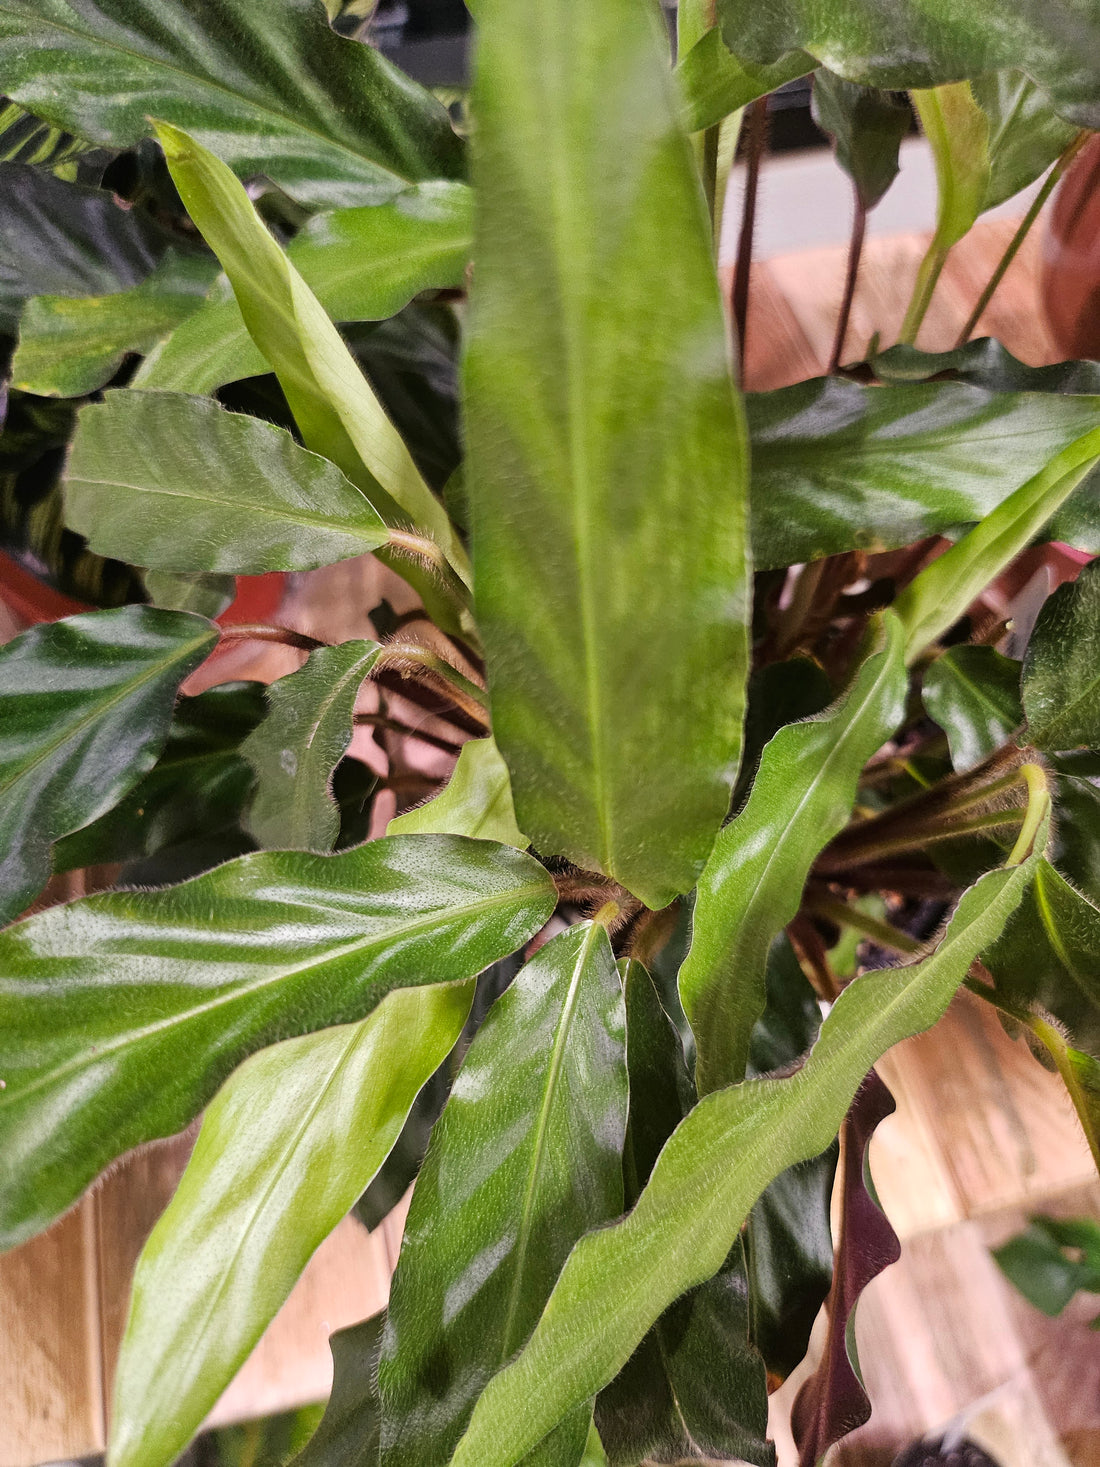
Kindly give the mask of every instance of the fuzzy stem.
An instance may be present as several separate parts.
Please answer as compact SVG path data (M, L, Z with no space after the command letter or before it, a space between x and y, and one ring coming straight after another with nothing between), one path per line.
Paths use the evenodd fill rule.
M899 344L913 346L933 296L949 250L933 242L920 264L913 292L898 338Z
M908 934L831 896L812 897L808 904L810 912L851 928L872 940L879 945L907 955L920 951L922 944Z
M759 177L767 138L767 96L755 100L749 109L746 137L746 182L741 227L731 297L731 310L738 351L738 374L743 385L744 378L749 290Z
M854 197L854 215L848 255L844 292L838 317L835 338L827 371L829 375L835 374L839 369L850 318L864 242L867 222L867 211L856 189Z
M485 692L443 659L428 649L416 644L392 643L383 648L374 665L373 674L390 668L403 676L422 677L437 687L442 686L455 705L483 728L488 729L490 724L486 714L487 701Z
M220 642L224 643L240 640L252 640L279 644L301 650L312 651L328 645L325 641L287 628L262 624L239 624L221 629Z

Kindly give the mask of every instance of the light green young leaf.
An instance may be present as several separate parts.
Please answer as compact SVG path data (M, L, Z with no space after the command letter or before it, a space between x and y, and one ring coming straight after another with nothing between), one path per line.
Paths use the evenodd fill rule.
M162 123L156 128L174 180L194 223L217 255L231 283L250 335L278 376L306 445L334 462L366 496L388 524L411 525L435 541L456 573L465 574L467 556L444 510L421 477L409 453L325 311L261 221L242 185L224 163L177 128Z
M1027 718L1027 740L1050 752L1084 745L1100 749L1100 564L1094 562L1082 571L1076 582L1060 587L1045 603L1028 644L1023 671L1023 697Z
M183 395L118 389L82 410L63 483L66 523L86 537L92 550L156 570L240 574L309 569L363 554L386 544L390 533L372 505L332 462L300 446L286 430L251 416L228 412L212 400Z
M330 851L339 836L340 813L332 791L332 777L352 738L355 703L364 679L368 676L382 649L376 642L356 640L312 651L301 669L269 685L267 715L241 748L257 774L257 785L247 827L262 847Z
M522 1351L484 1390L451 1467L513 1467L550 1429L617 1374L652 1323L675 1298L719 1270L757 1195L782 1171L821 1152L833 1139L866 1072L891 1045L930 1026L940 1017L977 954L994 939L1028 884L1035 857L1021 865L989 873L964 895L940 944L931 955L911 965L867 973L855 980L836 1002L805 1065L791 1078L753 1080L705 1096L669 1140L636 1207L623 1221L585 1236L573 1250L534 1333Z
M721 831L700 880L693 917L691 946L679 976L680 997L697 1042L696 1082L701 1094L743 1080L754 1025L765 1008L767 955L775 937L796 914L805 882L817 854L850 818L858 781L866 762L898 726L904 716L907 680L902 658L902 630L889 612L875 646L843 701L816 718L785 726L768 742L745 808Z
M441 180L416 186L385 204L323 213L309 220L288 246L285 255L334 321L380 320L392 316L423 290L461 286L470 256L472 225L472 192L463 184ZM230 381L269 371L269 363L250 335L229 281L223 277L201 308L141 365L131 385L204 394Z
M237 588L236 577L224 573L178 572L146 570L143 577L151 605L170 610L190 611L213 619L222 614L235 599Z
M976 597L1040 531L1100 458L1100 428L1094 428L1056 455L1047 466L1017 490L950 549L920 573L899 596L894 606L905 627L907 662L912 663L963 614Z
M167 738L178 687L216 645L218 631L204 618L138 606L87 613L34 627L0 649L0 923L12 920L30 903L49 877L51 843L85 826L113 807L153 766Z
M520 947L546 922L557 900L553 883L536 861L506 847L449 836L384 837L331 857L283 851L248 854L171 889L102 894L41 913L0 934L0 1247L14 1246L58 1216L105 1166L135 1144L176 1132L189 1122L243 1058L276 1040L363 1018L392 989L465 980Z
M396 834L434 831L495 840L522 850L530 844L516 824L508 769L490 737L471 740L464 744L447 785L434 798L390 821L386 833Z
M303 202L337 204L378 202L415 180L460 173L463 149L439 103L372 48L336 36L316 0L279 0L258 10L251 0L195 0L167 5L158 0L103 0L75 7L66 0L5 0L0 12L0 71L5 92L43 118L97 144L126 149L150 134L150 112L186 128L225 157L243 175L266 174Z
M510 769L518 823L539 850L608 873L655 908L693 885L726 810L738 756L747 654L748 579L744 429L729 373L724 321L703 197L668 78L666 36L656 9L634 0L580 6L559 0L528 8L505 0L481 0L474 156L479 206L466 373L467 482L475 558L477 616L487 653L495 738Z
M946 733L955 770L960 773L974 768L1010 739L1024 721L1020 697L1020 664L986 646L963 646L950 648L927 668L923 677L922 698L928 714Z
M938 194L937 218L934 234L919 268L910 305L901 328L899 341L913 343L950 248L967 234L981 213L990 182L990 120L977 102L967 81L958 81L931 89L910 92L932 152L936 171Z
M415 1188L391 1295L378 1372L382 1404L381 1467L439 1467L452 1453L484 1384L522 1344L534 1326L569 1250L582 1234L622 1211L622 1147L626 1123L627 1087L623 994L607 934L599 924L584 922L544 945L491 1009L468 1052L446 1108L435 1127ZM560 1427L561 1453L545 1461L579 1463L591 1420L591 1404L585 1399ZM455 1368L441 1374L440 1359L455 1361Z
M199 309L215 275L214 263L204 257L186 257L172 251L152 274L130 290L114 294L73 298L43 295L28 300L20 316L18 344L12 362L12 384L19 389L40 396L74 397L88 395L114 377L129 352L146 352L162 337Z
M337 1226L378 1170L399 1134L418 1091L453 1048L469 1013L474 983L406 989L389 994L367 1020L285 1041L257 1053L234 1073L207 1109L196 1144L177 1191L139 1257L116 1377L108 1459L112 1467L169 1467L194 1434L287 1296L318 1245Z
M1029 77L1017 70L1002 70L973 78L970 83L973 94L989 121L990 178L982 203L983 213L1009 199L1038 178L1060 155L1073 140L1078 128L1057 115L1049 101Z
M815 60L803 51L794 51L765 66L740 61L727 49L716 26L705 32L688 47L681 49L675 72L682 96L682 113L685 126L690 133L716 125L732 113L783 85L814 70Z

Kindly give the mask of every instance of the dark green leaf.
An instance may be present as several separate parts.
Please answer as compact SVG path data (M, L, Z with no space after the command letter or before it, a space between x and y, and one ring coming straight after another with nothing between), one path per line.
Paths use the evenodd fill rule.
M382 650L376 642L356 640L312 651L301 669L273 683L268 690L268 714L241 748L256 773L256 792L247 821L250 831L261 846L325 851L333 849L340 829L339 811L331 789L334 771L352 739L355 704L360 689Z
M881 201L899 172L899 148L911 125L912 115L904 98L895 93L850 83L821 68L815 73L813 91L813 116L818 126L833 137L838 162L851 177L862 208L869 211Z
M419 1089L454 1046L469 1013L474 983L419 987L390 993L366 1020L285 1041L254 1055L234 1073L210 1104L180 1184L138 1258L115 1381L109 1450L114 1467L170 1467L220 1397L287 1296L319 1244L336 1227L381 1165L398 1134Z
M427 803L406 812L389 823L388 833L442 832L496 840L523 850L530 844L516 824L508 771L491 737L469 741L463 746L455 767L444 789Z
M960 773L982 763L1020 728L1024 718L1020 698L1020 664L985 646L961 646L951 648L927 667L923 678L922 697L926 710L947 735L954 768Z
M636 1207L622 1221L589 1234L574 1248L532 1338L517 1357L488 1384L452 1461L452 1467L511 1467L555 1425L616 1375L653 1323L674 1299L721 1268L755 1198L783 1170L821 1152L834 1137L866 1072L891 1045L931 1025L940 1017L976 955L990 943L1018 902L1033 870L1034 856L1018 867L991 872L964 896L935 953L912 965L866 973L849 985L832 1008L807 1063L790 1079L755 1079L705 1096L670 1138Z
M716 26L702 35L680 58L675 69L683 100L683 118L687 130L693 132L713 126L735 111L779 87L812 71L816 64L813 58L800 50L779 58L771 65L759 66L738 61L725 45Z
M760 569L784 566L854 549L873 551L893 548L970 524L988 514L1097 421L1097 398L1044 396L990 391L951 382L869 389L832 377L746 398L752 441L752 510L754 559ZM1080 490L1092 536L1075 542L1100 549L1100 518L1093 487L1086 482Z
M84 614L33 628L0 649L0 712L3 734L0 763L0 920L8 921L26 907L50 875L50 843L92 822L119 801L154 764L167 736L179 683L205 659L217 640L217 632L204 618L140 607Z
M174 327L198 310L214 276L214 266L208 258L183 256L172 251L155 271L129 291L72 299L62 295L41 295L28 301L20 317L18 345L12 363L13 384L34 394L65 397L85 396L110 381L129 353L144 353Z
M408 189L387 204L332 211L313 217L290 243L286 254L330 317L337 321L357 322L391 317L421 291L462 285L470 253L471 193L463 184L438 181ZM141 367L132 385L205 394L224 383L268 371L268 362L253 342L228 281L222 278L206 303Z
M1018 488L946 552L927 566L908 584L895 601L895 610L905 628L906 661L912 663L962 616L972 602L1042 530L1100 459L1100 427L1094 427L1053 457L1040 471Z
M40 295L76 297L117 293L137 285L154 270L170 239L141 210L124 208L111 192L62 181L30 165L0 162L0 296L24 298ZM0 36L3 28L3 11L0 7Z
M360 555L387 543L388 531L371 503L331 462L300 446L287 431L253 417L228 412L212 400L177 394L119 389L81 412L64 482L67 523L88 538L91 547L123 555L136 564L169 571L254 574L276 570L304 570Z
M738 1239L723 1270L673 1304L652 1327L621 1372L596 1398L596 1420L611 1467L632 1467L641 1460L682 1463L732 1458L771 1467L775 1450L766 1442L767 1394L763 1363L748 1341L749 1302L742 1245ZM625 966L630 1112L624 1156L625 1205L635 1204L662 1147L694 1103L694 1091L678 1035L663 1010L650 977L641 963L631 962Z
M811 1467L823 1458L833 1444L870 1418L871 1406L863 1386L856 1349L855 1312L861 1294L874 1278L900 1258L900 1242L875 1197L868 1169L867 1152L877 1126L897 1109L892 1095L873 1069L858 1092L842 1128L840 1224L834 1279L827 1306L829 1322L822 1360L813 1375L803 1384L792 1406L791 1425L802 1463Z
M1057 112L1084 126L1100 126L1100 18L1093 5L1075 0L1016 0L1008 15L1000 5L976 6L968 0L893 0L885 6L878 0L779 0L765 8L752 0L717 0L718 17L727 46L744 62L765 65L800 47L849 81L893 89L925 88L1010 67L1021 68L1048 92Z
M1036 180L1067 147L1076 135L1077 129L1057 115L1044 95L1022 71L1002 70L973 78L970 84L975 99L988 118L989 134L990 175L982 205L983 211L996 207Z
M1055 1017L1064 1027L1073 1046L1100 1056L1100 907L1067 881L1046 859L1040 863L1032 887L985 960L995 984L995 994L1018 1011L1029 1011L1037 1006Z
M537 862L506 848L444 835L384 838L332 857L289 852L246 855L174 889L100 895L43 913L0 935L0 1138L6 1162L0 1194L0 1239L5 1247L21 1241L63 1211L104 1166L134 1144L179 1130L199 1111L234 1067L250 1053L276 1040L365 1017L392 988L464 980L525 942L550 916L557 894Z
M545 945L495 1004L471 1046L443 1115L437 1123L415 1188L397 1272L394 1277L379 1369L382 1406L382 1463L411 1467L437 1467L451 1455L483 1385L526 1339L536 1322L571 1246L582 1233L616 1215L622 1208L621 1156L626 1119L627 1085L622 991L606 933L597 923L574 926ZM585 1400L559 1430L579 1463L592 1413Z
M1072 361L1037 367L1028 365L1015 358L1001 343L990 337L973 339L961 347L941 352L927 352L911 346L896 345L870 358L870 366L883 381L895 384L926 381L940 375L998 392L1042 392L1093 395L1100 394L1100 363L1091 361Z
M697 1043L696 1081L702 1095L744 1077L753 1027L766 1005L766 964L773 939L796 914L809 870L819 851L848 821L863 766L902 721L907 683L903 666L901 629L891 614L849 692L831 713L781 729L768 745L745 807L720 833L700 881L694 913L692 943L679 978L680 995Z
M334 1375L332 1392L320 1425L302 1453L293 1460L292 1467L364 1467L377 1461L380 1439L380 1405L376 1376L384 1318L381 1312L360 1324L335 1332L329 1342L333 1357Z
M8 94L50 122L96 143L122 149L149 135L151 113L186 128L223 155L241 175L266 174L303 202L337 204L378 202L410 182L460 171L461 149L441 106L372 48L341 39L327 26L322 8L312 0L278 0L258 14L248 0L203 0L165 5L153 0L103 0L75 9L64 0L4 0L0 10L0 71Z
M53 869L61 871L99 864L135 861L203 835L214 835L237 828L255 776L240 751L240 743L261 719L264 708L264 685L249 682L224 684L178 702L163 751L155 765L114 808L86 827L58 842L54 849Z
M1023 698L1027 719L1027 740L1043 750L1054 751L1085 745L1100 749L1100 561L1085 568L1076 581L1057 589L1044 605L1029 642L1023 670Z
M1069 1219L1037 1216L1032 1218L1027 1230L993 1251L993 1255L1005 1275L1033 1305L1052 1318L1060 1314L1079 1290L1100 1294L1100 1224L1091 1218Z
M737 761L747 649L744 445L740 414L729 375L722 310L703 200L667 76L667 43L656 11L630 0L581 6L558 0L529 9L501 0L482 0L474 140L479 208L466 373L467 483L477 570L477 614L487 653L495 737L511 772L517 819L538 849L612 875L651 906L661 907L694 883L724 814ZM641 694L659 685L659 701Z
M43 122L7 99L0 99L0 160L30 165L55 172L59 174L89 151L90 145L85 141Z
M750 1211L745 1234L752 1342L763 1357L772 1382L785 1379L805 1356L812 1327L833 1279L833 1254L830 1211L838 1149L834 1143L817 1157L785 1171L770 1184ZM773 942L767 968L767 1007L753 1030L748 1075L757 1076L794 1064L811 1046L820 1030L821 1009L784 933Z

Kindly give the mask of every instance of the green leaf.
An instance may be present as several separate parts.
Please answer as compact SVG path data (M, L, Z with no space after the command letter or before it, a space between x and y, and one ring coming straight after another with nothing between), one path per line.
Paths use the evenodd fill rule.
M866 1072L888 1048L938 1020L977 954L992 940L1020 898L1033 869L1032 861L990 873L964 895L936 951L913 965L865 973L846 988L824 1022L820 1038L804 1066L789 1079L755 1079L705 1096L670 1138L636 1207L620 1222L587 1235L573 1250L533 1335L517 1358L488 1384L452 1461L452 1467L511 1467L562 1418L616 1375L653 1322L673 1300L720 1269L756 1197L781 1171L822 1151L834 1137Z
M749 1288L751 1339L765 1361L772 1385L787 1378L805 1356L813 1324L830 1289L833 1273L833 1247L830 1212L839 1149L834 1143L819 1156L783 1172L766 1189L751 1209L744 1234ZM767 964L767 1007L753 1030L748 1075L754 1077L794 1065L810 1048L820 1031L821 1009L784 932L773 941Z
M248 0L202 0L164 5L155 0L105 0L75 10L66 0L4 0L0 10L0 70L7 94L50 122L98 144L125 149L150 134L150 112L189 130L202 142L217 149L241 175L266 174L302 202L316 204L371 203L389 197L408 182L459 172L462 149L441 106L372 48L341 39L327 26L322 8L312 0L278 0L258 14Z
M1100 395L1100 361L1071 361L1036 367L1024 364L992 337L970 340L964 346L941 352L930 352L904 345L896 345L871 357L869 363L876 376L889 383L922 382L941 375L999 392L1021 391L1087 395Z
M340 814L331 788L334 770L350 744L354 728L353 718L358 692L382 650L375 641L355 640L312 651L301 669L269 685L267 715L241 748L256 773L257 786L247 824L260 846L328 851L334 846L340 830Z
M808 873L818 853L849 819L860 774L869 759L904 718L907 681L901 657L901 628L889 614L850 691L837 706L819 717L783 727L767 745L746 806L720 833L699 884L694 913L692 943L679 977L679 992L697 1044L696 1081L701 1094L741 1080L745 1073L752 1031L766 1004L766 964L773 939L796 914Z
M611 1467L632 1467L640 1461L681 1462L736 1459L772 1467L775 1451L766 1440L767 1392L763 1363L749 1342L749 1303L742 1244L737 1240L722 1271L681 1298L655 1323L621 1372L596 1398L595 1416ZM651 978L641 963L624 963L630 1093L629 1121L623 1158L626 1206L631 1207L636 1201L665 1142L695 1102L694 1091L678 1034L663 1010Z
M36 395L67 397L84 396L103 386L115 375L128 353L146 353L158 340L198 310L215 274L212 263L205 258L184 256L172 252L143 282L124 292L72 299L56 295L37 296L27 302L19 321L19 341L12 362L12 384Z
M223 613L235 599L237 591L236 577L227 574L195 572L178 572L146 570L143 577L150 604L171 610L191 611L214 619Z
M444 510L424 482L404 444L323 308L265 227L240 183L224 163L174 126L159 123L157 130L174 181L192 219L219 259L231 283L250 336L277 374L306 446L333 461L368 498L388 523L412 524L435 540L453 568L462 573L466 565L465 553Z
M200 836L217 835L238 825L255 776L240 750L241 742L261 719L264 708L264 686L258 682L226 683L193 697L179 698L163 751L153 768L105 815L55 844L53 866L60 871L100 864L123 863L141 859Z
M982 211L991 180L991 120L979 105L968 81L961 81L929 89L917 89L910 94L931 148L937 176L938 200L936 224L930 251L945 252L968 232Z
M470 254L472 193L464 184L439 180L408 189L386 204L332 211L311 218L288 246L285 254L332 320L354 322L390 318L421 291L462 286ZM137 372L132 385L204 394L230 381L268 371L268 362L252 339L228 280L222 278L208 300Z
M317 1247L338 1224L378 1170L396 1139L418 1091L455 1045L470 1010L473 982L391 992L368 1019L279 1043L253 1056L233 1074L209 1106L181 1184L139 1256L115 1382L109 1455L113 1467L169 1467L192 1437L286 1298Z
M465 980L531 938L552 912L557 894L545 872L530 858L503 847L446 836L386 837L332 857L286 852L250 854L167 891L103 894L46 912L0 934L0 1139L6 1163L0 1183L0 1246L12 1246L53 1220L103 1167L133 1145L184 1127L247 1054L279 1039L364 1018L391 989Z
M483 1385L524 1341L534 1326L569 1250L581 1234L618 1214L622 1206L621 1160L627 1101L623 996L606 931L597 924L584 922L545 944L496 1002L470 1048L447 1105L435 1128L417 1181L392 1288L379 1368L383 1467L438 1467L453 1451ZM592 1415L587 1399L560 1429L580 1460Z
M1028 645L1024 665L1022 691L1027 720L1027 740L1043 750L1054 751L1085 745L1100 748L1100 562L1085 567L1076 581L1057 589L1043 606Z
M487 653L495 737L511 772L517 819L538 850L611 875L654 908L693 885L726 810L738 756L747 654L746 482L743 428L728 369L725 330L704 203L669 84L666 40L656 10L632 0L580 7L558 0L531 10L500 0L482 0L474 156L479 208L466 371L467 482L475 558L477 615ZM641 694L660 685L660 700Z
M376 1374L385 1314L380 1313L363 1322L336 1332L329 1339L334 1368L333 1389L320 1425L300 1455L294 1458L290 1467L363 1467L377 1462L380 1437L380 1406Z
M1091 1218L1069 1219L1034 1216L1026 1230L992 1252L1000 1268L1019 1291L1037 1308L1054 1318L1063 1311L1079 1290L1100 1294L1100 1224Z
M59 180L28 164L0 163L0 296L25 298L44 294L75 297L122 292L139 283L153 271L169 242L169 235L158 228L142 210L123 207L112 193Z
M434 798L390 821L386 832L392 834L434 831L496 840L519 849L525 849L530 844L516 824L508 771L492 737L468 741L464 744L447 785Z
M818 126L833 137L837 161L852 179L860 205L866 211L872 210L881 201L899 173L899 146L909 130L912 115L905 99L894 93L851 83L824 70L818 70L814 77L812 100L813 117Z
M1016 1011L1042 1010L1053 1016L1064 1028L1073 1047L1100 1055L1100 906L1076 888L1046 859L1039 863L1033 885L985 961L995 985L995 996Z
M949 649L929 666L923 677L922 698L927 712L946 733L955 771L962 772L975 768L1009 740L1024 722L1020 698L1020 664L986 646L957 646Z
M82 410L64 481L66 520L96 550L123 556L136 564L167 571L255 574L276 570L306 570L363 554L387 543L388 530L371 503L332 463L300 446L287 431L253 417L227 411L212 400L176 394L118 389Z
M795 51L766 66L743 63L733 56L723 42L718 27L711 27L682 54L676 65L675 74L682 94L684 126L691 132L699 131L719 123L727 116L788 82L805 75L816 67L814 59L802 51Z
M983 212L1001 204L1036 180L1061 154L1073 140L1078 130L1057 115L1044 95L1022 71L1002 70L973 78L970 83L974 98L989 120L990 177L982 203Z
M208 621L189 615L134 606L83 614L33 628L0 648L0 711L4 732L0 753L0 919L7 922L25 908L49 877L51 843L90 823L118 802L153 765L166 739L179 684L213 650L218 634Z
M802 47L832 71L851 81L892 89L928 88L1006 68L1021 68L1048 92L1056 111L1084 126L1100 127L1100 16L1091 4L1070 0L1017 0L1008 16L1001 6L976 6L965 0L860 0L778 0L764 8L752 0L717 0L718 18L726 43L739 59L759 65L770 64L789 51Z
M1094 428L1057 454L1046 466L1013 493L955 545L917 575L896 599L895 608L905 627L907 661L911 663L952 626L984 588L1029 544L1100 459L1100 428Z
M836 378L822 378L746 399L752 442L752 517L754 558L759 568L783 567L854 549L873 551L896 548L976 522L992 511L1097 422L1098 398L991 391L951 382L865 388ZM1100 514L1090 511L1096 547L1100 550ZM1096 494L1091 484L1083 485L1082 500Z

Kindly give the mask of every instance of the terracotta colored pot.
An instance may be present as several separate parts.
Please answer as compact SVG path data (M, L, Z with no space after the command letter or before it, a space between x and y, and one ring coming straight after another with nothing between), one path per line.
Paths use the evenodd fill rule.
M1063 358L1100 358L1100 134L1086 145L1055 192L1044 240L1041 286L1044 309L1055 341Z

